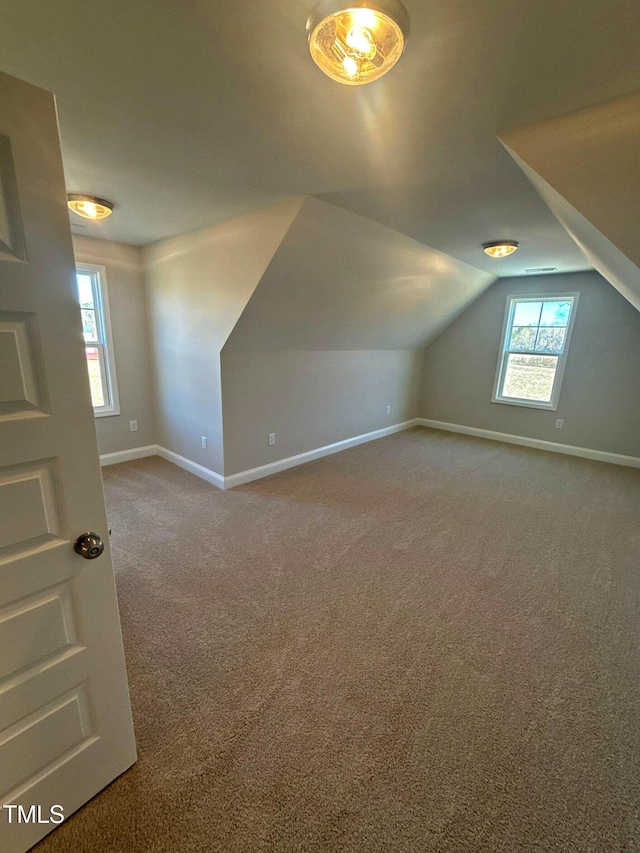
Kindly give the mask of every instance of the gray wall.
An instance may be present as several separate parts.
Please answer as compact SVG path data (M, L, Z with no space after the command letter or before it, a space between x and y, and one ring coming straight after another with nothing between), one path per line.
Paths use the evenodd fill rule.
M640 314L607 282L596 271L559 275L501 279L425 350L421 416L430 419L622 454L640 457ZM507 295L540 295L576 291L581 294L557 412L492 403L491 399ZM555 429L556 418L564 419L564 429Z
M169 239L144 248L143 252L152 334L152 350L157 392L157 440L160 445L219 474L223 473L223 442L220 379L220 351L302 203L302 198L294 198L273 207L194 233ZM201 449L201 436L208 437L208 449Z
M101 455L156 443L155 419L150 358L148 318L146 307L141 253L139 248L103 240L73 235L73 243L76 263L88 263L105 266L106 270L112 331L121 414L96 418L96 428ZM129 432L129 420L138 420L138 432Z
M312 197L306 198L233 328L221 355L224 438L224 472L227 476L417 417L422 364L422 347L494 281L493 276L426 247L383 226ZM268 446L268 433L276 432L277 445Z
M222 355L225 452L225 476L256 467L413 418L418 414L423 350L234 352L225 350ZM275 431L277 443L272 448L268 444L268 435ZM391 405L391 415L386 414L386 405Z
M314 198L307 197L230 335L224 350L318 350L385 350L422 348L495 281L495 276L445 255L377 223Z
M492 276L434 251L384 227L309 197L298 197L229 222L145 247L143 255L152 328L152 348L157 391L158 444L215 472L226 475L386 426L416 416L419 387L416 351L494 281ZM263 447L262 438L274 430L280 434L276 448ZM204 434L210 443L206 451L199 444ZM385 405L393 405L392 416L385 416Z

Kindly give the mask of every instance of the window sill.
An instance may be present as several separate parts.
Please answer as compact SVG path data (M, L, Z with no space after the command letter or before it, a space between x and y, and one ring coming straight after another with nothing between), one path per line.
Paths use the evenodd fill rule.
M97 418L119 416L121 413L119 409L111 408L106 409L94 410L94 417Z
M502 398L493 397L491 402L505 405L536 409L548 411L557 411L558 407L558 404L553 402L549 403L531 402L523 400L501 399Z

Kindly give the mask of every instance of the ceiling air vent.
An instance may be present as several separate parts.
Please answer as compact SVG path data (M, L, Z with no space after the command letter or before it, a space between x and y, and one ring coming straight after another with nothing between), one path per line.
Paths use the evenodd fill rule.
M552 267L542 267L536 268L525 269L525 273L530 274L534 274L549 273L558 271L558 268Z

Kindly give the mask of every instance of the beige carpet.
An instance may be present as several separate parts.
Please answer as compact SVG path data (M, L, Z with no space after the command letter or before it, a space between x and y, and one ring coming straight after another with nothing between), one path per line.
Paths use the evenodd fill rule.
M397 853L635 853L640 850L640 472L417 428L225 493L155 457L104 470L140 759L138 764L37 847L37 853L131 851L258 853L269 851L386 851Z

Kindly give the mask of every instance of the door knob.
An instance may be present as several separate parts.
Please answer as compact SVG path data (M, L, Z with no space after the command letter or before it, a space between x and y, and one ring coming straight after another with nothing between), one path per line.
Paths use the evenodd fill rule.
M90 560L95 559L103 553L104 549L104 544L101 538L97 533L89 532L78 537L74 544L74 551L86 559Z

